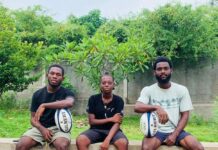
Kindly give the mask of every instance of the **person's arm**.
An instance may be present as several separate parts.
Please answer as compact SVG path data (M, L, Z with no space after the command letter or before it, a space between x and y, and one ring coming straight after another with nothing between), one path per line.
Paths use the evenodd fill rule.
M114 123L114 124L110 130L107 136L103 142L100 147L101 147L101 150L106 150L110 147L109 146L111 140L119 129L120 129L120 123Z
M100 125L105 124L111 122L117 123L121 123L122 122L122 118L121 114L118 113L116 114L112 117L103 119L96 119L94 114L88 114L89 122L90 125Z
M181 112L181 117L175 130L171 135L169 135L165 142L167 145L173 145L175 142L177 137L180 133L185 127L187 124L189 117L189 111L184 111L186 112Z
M50 109L57 109L64 108L68 108L72 107L74 102L74 98L72 97L68 97L64 100L62 100L48 103L44 103L40 105L35 114L35 119L39 120L45 110L45 109L49 108Z
M35 127L39 130L46 141L50 142L52 138L53 135L51 130L50 130L46 128L42 125L41 124L35 117L35 112L31 112L31 125Z
M158 116L159 120L160 123L165 124L168 120L168 115L167 113L161 106L157 105L151 105L145 104L141 102L136 102L134 109L135 112L139 113L143 113L152 111L156 111Z

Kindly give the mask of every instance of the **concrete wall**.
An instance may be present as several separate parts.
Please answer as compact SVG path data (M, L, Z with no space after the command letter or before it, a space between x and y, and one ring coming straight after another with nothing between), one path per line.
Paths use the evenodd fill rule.
M218 62L213 63L212 65L211 61L200 61L196 67L189 65L189 66L184 62L182 62L178 65L174 65L174 70L172 76L172 81L182 84L188 87L192 100L194 104L202 104L200 105L204 107L199 107L200 108L205 109L204 104L212 104L218 92ZM135 104L136 101L139 95L141 90L144 86L152 84L156 82L155 78L153 76L153 70L149 70L143 73L138 72L130 76L127 83L123 82L119 84L119 85L115 87L114 93L119 95L123 97L127 104ZM66 71L66 75L69 77L71 82L77 90L76 100L74 109L73 109L75 113L80 114L85 112L85 110L89 96L97 92L92 89L88 84L87 80L77 75L76 74L71 66L65 65L64 67ZM18 97L22 99L30 99L33 92L39 88L45 85L46 79L44 75L39 81L34 84L29 86L28 90L18 94ZM211 105L207 108L211 109ZM201 110L197 110L197 112L201 112ZM128 112L132 112L131 110Z

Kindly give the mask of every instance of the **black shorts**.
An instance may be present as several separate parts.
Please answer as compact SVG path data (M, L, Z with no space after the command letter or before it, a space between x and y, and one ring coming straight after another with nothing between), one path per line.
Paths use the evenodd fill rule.
M153 136L157 138L162 142L160 143L164 143L164 142L166 139L171 133L168 133L158 132ZM184 131L185 130L182 130L176 139L175 144L175 145L180 146L180 143L179 142L187 136L190 135L189 133Z
M91 143L91 144L101 142L103 142L109 133L110 130L94 129L89 129L87 130L80 134L80 135L84 135L88 137L90 139ZM121 130L118 130L114 136L111 140L110 143L112 144L117 140L121 138L125 138L128 141L127 137L125 136Z

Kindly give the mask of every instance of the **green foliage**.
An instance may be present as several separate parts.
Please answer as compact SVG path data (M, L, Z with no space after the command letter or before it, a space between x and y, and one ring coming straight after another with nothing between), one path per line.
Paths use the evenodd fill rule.
M16 94L12 92L6 92L4 93L3 93L0 99L0 104L1 102L0 109L9 109L7 110L14 108L16 108Z
M90 11L88 15L83 16L78 19L79 24L84 25L87 27L88 31L88 35L92 36L93 35L94 35L98 28L106 22L106 19L102 17L101 18L101 14L99 10L94 10Z
M202 57L217 58L217 38L215 34L215 26L211 23L216 21L211 17L213 12L214 14L215 10L217 16L217 9L209 7L204 9L200 8L200 7L194 10L189 6L183 6L178 4L176 5L168 5L161 7L155 11L149 14L147 18L147 30L144 32L150 40L149 43L151 43L155 50L157 55L166 55L173 58L177 57L186 59L188 61L195 61Z
M31 75L30 77L30 74L34 68L36 68L37 64L40 59L41 49L42 43L39 43L34 45L30 43L20 41L15 29L15 24L13 20L10 16L10 14L5 8L1 7L0 8L0 44L0 58L1 56L0 63L0 71L1 69L0 76L0 97L3 92L10 90L18 91L22 91L23 89L27 88L28 84L29 84L36 80L39 77L36 75Z
M72 90L75 95L77 93L77 89L72 85L70 80L65 74L65 78L63 82L62 81L62 86L66 88L71 90L71 92Z

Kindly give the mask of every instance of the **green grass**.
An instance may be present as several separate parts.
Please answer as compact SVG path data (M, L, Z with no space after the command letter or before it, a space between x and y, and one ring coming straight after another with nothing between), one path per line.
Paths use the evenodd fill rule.
M29 111L25 110L19 110L13 109L11 110L0 110L0 137L15 138L17 138L21 136L30 126L30 115ZM188 125L185 130L189 132L197 138L198 140L208 142L217 142L218 140L218 122L217 120L209 121L205 121L201 118L194 115L193 118L192 116ZM129 140L142 140L143 136L139 129L139 121L140 117L138 116L126 116L123 121L121 127L123 131L127 136ZM74 139L82 132L89 128L87 118L84 114L83 116L73 116L73 121L72 138Z

